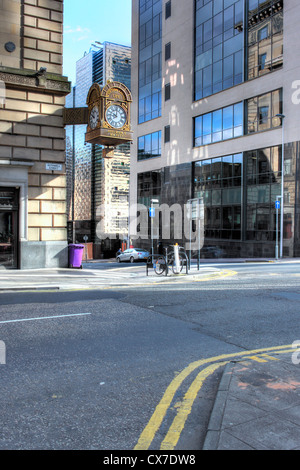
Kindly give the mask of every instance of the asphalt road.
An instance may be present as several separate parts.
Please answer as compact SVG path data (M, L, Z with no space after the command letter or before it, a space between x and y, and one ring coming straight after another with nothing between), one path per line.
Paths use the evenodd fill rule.
M235 354L254 349L281 346L300 339L299 314L300 286L300 263L252 263L221 266L236 272L233 276L196 282L164 283L162 285L91 291L0 293L0 339L6 345L6 364L1 365L0 438L0 449L130 450L135 448L144 430L150 433L149 449L158 450L197 371L188 368L191 363L220 355ZM176 449L201 449L221 372L219 369L207 378L193 403L192 409L178 438ZM161 423L156 429L150 422L163 396L182 371L187 371L185 382L170 395L170 403L161 414Z

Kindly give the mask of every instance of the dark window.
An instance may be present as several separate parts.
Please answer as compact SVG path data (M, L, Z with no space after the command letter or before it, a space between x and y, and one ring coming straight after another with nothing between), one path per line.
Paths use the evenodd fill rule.
M166 143L170 142L170 126L168 125L169 126L165 126L164 131L164 142Z
M17 268L18 260L17 261L18 247L18 224L19 194L19 190L15 188L0 187L0 267L3 266L7 268Z
M169 83L165 85L165 101L169 100L171 97L171 87L170 83Z
M167 43L165 46L165 60L169 60L171 57L171 43Z
M166 3L165 8L165 18L168 19L171 15L171 0L170 0Z

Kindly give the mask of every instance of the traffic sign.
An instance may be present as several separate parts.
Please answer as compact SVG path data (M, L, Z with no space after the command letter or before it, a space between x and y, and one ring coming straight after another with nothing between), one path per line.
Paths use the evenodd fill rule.
M152 206L149 210L149 216L153 218L155 217L155 208L153 207Z
M275 209L280 209L280 201L276 201L275 204Z

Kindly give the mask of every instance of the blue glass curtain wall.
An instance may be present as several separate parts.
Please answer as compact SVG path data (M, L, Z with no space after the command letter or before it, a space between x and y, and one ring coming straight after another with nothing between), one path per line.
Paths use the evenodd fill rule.
M139 23L139 99L138 103L139 113L138 122L141 123L154 119L161 116L161 106L162 68L162 0L140 0Z
M198 100L231 87L278 69L283 66L283 0L195 0L194 60L194 99Z

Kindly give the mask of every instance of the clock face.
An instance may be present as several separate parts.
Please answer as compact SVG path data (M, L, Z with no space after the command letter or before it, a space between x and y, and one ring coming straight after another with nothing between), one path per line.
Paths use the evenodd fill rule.
M125 125L127 118L127 116L125 110L121 107L117 105L112 105L107 109L106 114L106 119L107 121L112 127L117 128L121 128Z
M96 127L99 120L99 110L97 106L94 106L91 111L89 121L90 126L93 130Z

